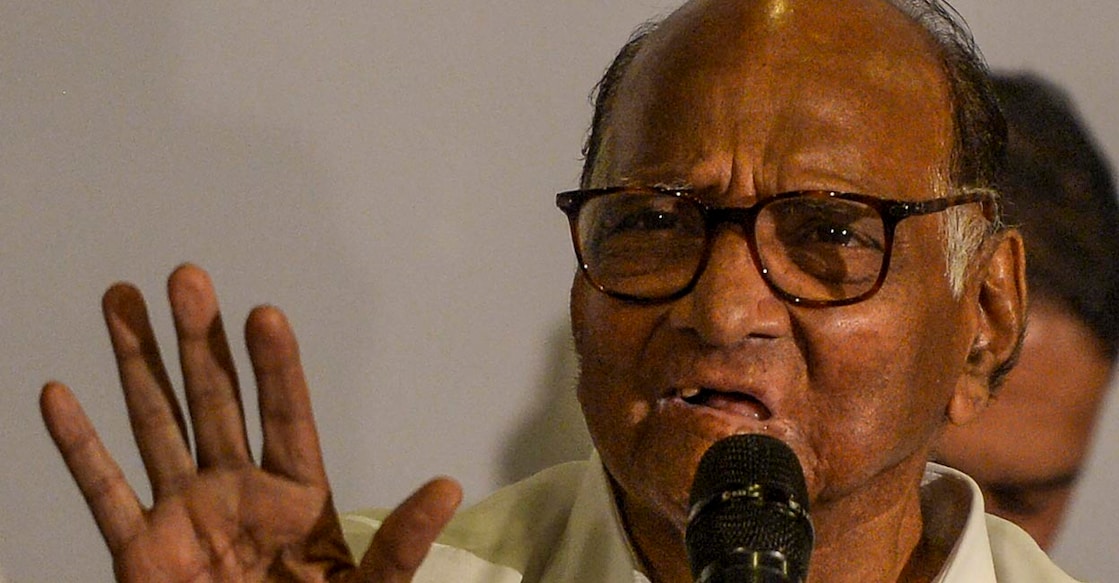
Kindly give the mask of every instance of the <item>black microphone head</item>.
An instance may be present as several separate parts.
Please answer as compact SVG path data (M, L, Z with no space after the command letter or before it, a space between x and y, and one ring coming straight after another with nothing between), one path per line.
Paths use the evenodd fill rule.
M767 573L748 580L767 581L802 581L806 577L814 539L813 529L808 516L808 495L802 469L796 456L784 442L766 435L753 434L733 436L716 442L701 458L692 486L686 540L693 575L697 581L714 583L726 580L721 573L733 571Z

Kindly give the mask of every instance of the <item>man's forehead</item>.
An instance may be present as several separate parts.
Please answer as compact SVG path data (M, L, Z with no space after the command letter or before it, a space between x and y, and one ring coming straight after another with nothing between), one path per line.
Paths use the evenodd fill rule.
M598 164L599 176L613 183L624 177L642 181L648 173L666 179L684 179L670 168L697 170L704 166L721 167L723 173L756 170L763 158L740 159L738 163L755 164L752 168L728 169L726 160L747 143L758 146L751 151L774 153L771 163L788 163L795 152L797 160L821 160L818 170L831 170L827 157L846 150L840 175L856 180L846 188L880 190L898 196L898 168L917 167L926 186L945 159L951 131L947 83L931 37L922 27L885 0L695 0L672 15L642 45L621 84ZM930 166L924 156L909 157L911 148L936 155ZM866 176L891 181L886 184L867 184ZM863 138L877 136L874 148Z
M936 47L929 33L887 0L692 0L664 20L649 40L644 51L650 60L664 63L685 60L693 66L722 61L734 62L743 56L766 52L810 59L861 55L875 53L891 58L935 59Z

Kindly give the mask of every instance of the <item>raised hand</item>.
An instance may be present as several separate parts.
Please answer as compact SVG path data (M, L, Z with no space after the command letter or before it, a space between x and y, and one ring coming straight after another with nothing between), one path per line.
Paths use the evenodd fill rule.
M263 442L260 465L254 464L248 444L238 382L213 288L205 271L186 264L169 277L168 289L177 336L185 393L196 449L192 456L185 417L175 397L152 330L142 295L129 284L114 285L103 296L103 310L117 363L132 429L152 487L153 505L145 509L70 391L60 383L48 383L40 394L45 423L90 508L111 553L117 580L130 582L309 581L401 583L410 581L430 546L461 500L461 489L449 479L435 479L416 492L388 518L358 567L346 547L332 502L294 334L282 312L272 307L256 307L245 322L245 337L258 389Z

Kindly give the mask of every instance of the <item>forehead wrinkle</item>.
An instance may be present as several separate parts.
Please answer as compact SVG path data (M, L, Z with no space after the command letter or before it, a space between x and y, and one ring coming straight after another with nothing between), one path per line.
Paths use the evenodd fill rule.
M898 124L895 116L865 116L848 107L836 107L835 92L850 92L840 105L848 105L855 100L869 103L876 107L893 102L898 107L917 111L911 90L898 91L890 83L873 80L858 84L857 88L823 79L823 83L809 83L793 91L783 101L797 104L776 113L764 156L766 174L778 190L801 186L784 184L789 181L822 179L824 186L834 189L844 185L864 193L896 198L905 195L920 197L936 196L941 189L936 186L947 171L950 160L951 120L944 113L948 108L923 107L925 115L912 114L904 117L903 125L916 126L906 129ZM914 162L904 152L913 145L911 136L921 136L922 149L944 153L936 159L923 162L922 168L912 168ZM897 168L909 168L920 176L918 192L906 193L894 174ZM886 147L871 152L858 142L867 133L877 136ZM832 181L840 182L835 186L825 184ZM943 122L936 127L936 116Z
M663 25L634 60L618 91L616 109L629 115L616 115L604 135L611 144L606 150L613 161L604 166L646 182L652 177L699 184L706 188L728 188L737 161L733 159L738 144L766 115L742 116L740 111L751 108L751 101L740 92L747 76L760 74L750 53L756 51L756 43L745 44L746 53L724 50L724 39L691 25L662 33ZM713 81L733 74L738 82L726 84ZM670 147L677 141L689 144L687 149ZM618 146L629 139L628 150ZM742 119L751 119L751 123L742 123Z
M596 175L601 183L647 185L665 183L685 183L706 189L727 187L729 180L729 170L735 149L733 141L737 134L724 122L728 118L714 91L701 96L704 105L693 105L685 117L669 107L667 111L660 105L666 100L673 102L672 97L659 97L628 111L634 113L625 119L615 119L603 145L604 160L596 163ZM687 143L688 147L674 147L675 143Z

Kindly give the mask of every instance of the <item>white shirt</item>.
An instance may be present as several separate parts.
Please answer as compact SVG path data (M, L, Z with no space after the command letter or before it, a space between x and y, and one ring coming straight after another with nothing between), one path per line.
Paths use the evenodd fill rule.
M564 464L502 489L476 505L459 513L432 549L415 578L415 583L651 583L639 570L621 522L601 463L596 457L589 461ZM929 463L922 486L922 504L926 535L953 548L935 583L1061 583L1074 581L1053 564L1027 533L1007 521L984 514L982 496L974 481L956 470ZM387 510L346 514L341 518L346 538L356 557L361 556Z

